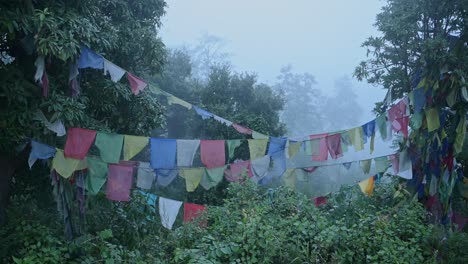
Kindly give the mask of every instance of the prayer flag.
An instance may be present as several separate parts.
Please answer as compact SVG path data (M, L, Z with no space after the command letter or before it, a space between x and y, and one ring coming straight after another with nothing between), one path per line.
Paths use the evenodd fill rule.
M233 122L232 127L235 128L239 133L251 135L252 134L252 130L250 128L244 127L238 124L234 123Z
M155 178L155 171L151 168L149 163L147 162L140 162L138 167L137 178L137 182L136 186L139 188L146 189L151 189L153 182Z
M149 138L147 137L138 136L124 135L124 143L123 152L124 160L129 160L139 153L140 152L146 147L149 141Z
M200 148L201 154L201 160L204 165L209 169L225 165L225 144L224 140L201 140Z
M328 150L333 160L343 156L343 154L341 146L341 134L333 134L335 135L330 135L326 136L326 142Z
M69 128L67 138L65 145L64 152L65 157L69 158L73 158L83 160L86 156L96 136L96 131L80 128Z
M202 205L200 205L189 203L184 203L184 221L185 223L190 222L199 217L206 211L206 207Z
M371 195L372 195L374 187L374 176L371 176L371 177L365 180L360 182L359 185L360 188L362 192L370 196Z
M157 184L158 186L167 187L170 183L174 181L178 174L178 170L176 169L156 169L157 180Z
M132 184L133 176L133 167L116 164L110 164L108 172L107 189L106 197L110 200L117 201L129 201L130 195L130 189Z
M235 149L241 145L241 140L226 140L227 145L228 149L228 158L229 160L233 158L234 157Z
M86 160L88 165L87 175L85 179L85 188L88 193L94 195L98 193L106 181L108 172L108 164L99 160L88 157Z
M177 140L177 165L180 167L190 167L192 166L194 157L198 149L200 144L200 140Z
M109 61L105 59L104 60L103 65L104 71L104 75L109 74L113 82L118 82L122 78L126 71L118 66Z
M249 139L248 142L250 155L250 159L255 159L264 156L267 148L268 143L268 139Z
M111 134L100 132L98 132L96 137L95 144L97 148L98 148L100 152L100 156L103 161L109 163L118 163L120 160L124 136L119 134Z
M131 88L133 94L136 95L137 95L147 87L148 85L146 82L139 78L128 72L127 73L127 78Z
M159 212L162 224L162 225L168 229L172 229L172 227L177 217L180 208L183 202L161 197L159 199Z
M242 180L243 178L244 172L250 179L253 175L251 169L251 165L250 160L246 160L248 161L243 161L235 163L229 165L230 169L224 171L226 179L227 180L231 182L238 182Z
M93 51L85 46L81 46L81 50L80 55L78 62L78 68L86 68L103 69L104 67L104 58L100 55L97 54Z
M28 161L29 167L31 168L37 159L46 159L50 158L54 156L56 152L56 149L48 145L31 140L31 150Z
M191 192L195 191L199 184L205 172L204 168L183 168L185 169L180 169L180 176L184 178L185 179L186 187L187 192Z
M150 162L153 169L172 169L176 167L176 150L177 148L175 139L151 138L150 140L151 158Z
M82 170L86 168L87 164L85 160L80 160L71 158L67 158L64 156L64 152L62 150L56 149L56 153L54 158L52 161L52 169L55 169L56 172L64 178L69 178L73 173L74 172L78 170Z
M200 184L207 190L213 187L214 187L221 182L223 178L224 172L227 166L226 165L224 166L215 168L207 169L206 169L201 181Z

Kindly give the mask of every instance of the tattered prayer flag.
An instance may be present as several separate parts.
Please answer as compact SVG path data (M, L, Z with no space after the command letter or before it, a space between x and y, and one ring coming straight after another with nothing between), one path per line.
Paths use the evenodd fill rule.
M73 158L83 160L87 154L94 140L96 135L96 131L92 130L85 129L79 128L69 128L66 142L64 151L65 157L69 158Z
M192 166L194 157L198 149L200 144L200 140L177 140L177 165L180 167L190 167Z
M247 177L252 178L253 176L251 169L251 165L250 160L246 160L248 161L243 161L235 163L229 165L230 169L224 171L226 180L230 181L231 182L239 182L243 180L244 173Z
M343 156L343 154L341 146L341 134L336 134L332 135L328 135L326 138L327 147L332 159L336 159Z
M389 161L387 156L383 157L379 157L374 159L375 163L376 172L378 173L382 173L386 171L389 166Z
M99 160L88 157L86 160L88 165L87 175L85 179L85 188L88 193L94 195L98 193L101 189L107 179L108 169L108 164Z
M289 169L287 169L282 178L285 186L286 186L290 188L294 189L296 185L296 176L295 169L291 168Z
M149 139L148 137L126 135L125 135L124 136L124 143L123 152L124 160L129 160L139 153L140 152L148 145Z
M370 195L368 196L372 195L374 187L374 176L371 176L371 177L363 181L359 182L359 186L362 192L365 194Z
M152 169L172 169L176 167L176 140L174 139L154 138L150 138L151 159L150 160Z
M206 210L206 207L202 205L195 204L189 203L184 203L184 223L191 222L202 215Z
M137 182L136 186L139 188L146 189L151 189L153 182L155 178L155 171L151 168L149 163L147 162L140 162L138 167L137 178Z
M375 120L372 120L362 126L364 136L368 138L374 135L375 133L375 124L376 126Z
M168 103L169 105L176 104L177 104L186 108L190 110L192 107L193 106L189 103L181 99L171 95L167 97Z
M426 99L424 88L417 88L412 91L413 93L413 101L412 101L414 108L414 112L417 113L421 112L421 111L424 107Z
M261 180L260 184L266 184L272 180L272 179L281 177L286 170L286 160L285 149L287 141L287 138L283 137L278 138L270 137L270 140L267 154L271 157L271 166L268 171L267 175Z
M362 127L355 127L357 128L350 129L348 132L350 136L351 140L352 143L355 149L355 151L360 151L364 149L363 134Z
M465 138L466 130L466 119L464 111L459 114L459 119L460 119L456 129L456 135L454 145L455 154L457 154L461 152L462 151Z
M133 94L136 95L137 95L147 87L148 85L146 82L139 78L128 72L127 73L127 78L131 88Z
M427 124L428 132L431 132L438 129L440 126L439 112L438 112L437 108L431 108L425 110L426 116L426 120Z
M187 192L191 192L195 191L199 184L205 172L204 168L183 168L185 169L180 169L180 176L185 179L186 187Z
M391 107L388 111L388 117L390 122L392 122L396 119L398 118L402 118L406 113L406 102L408 101L402 100L401 101Z
M360 161L360 165L364 173L367 174L370 172L371 164L372 159L368 159L366 160L362 160Z
M56 169L55 170L58 174L64 178L68 178L72 175L74 171L81 170L87 168L87 164L85 160L81 160L70 158L66 158L63 151L59 149L56 149L56 153L54 158L52 161L52 169Z
M81 46L80 56L78 60L78 68L86 68L103 69L104 67L104 58L100 55L97 54L86 46Z
M241 140L226 140L226 142L228 149L228 158L229 160L233 158L235 153L235 149L241 145Z
M251 161L253 159L255 159L264 156L267 148L268 143L268 139L249 139L248 141L250 156Z
M389 156L392 166L394 173L394 174L398 174L399 172L399 157L395 154Z
M232 127L235 129L240 133L250 135L252 134L252 129L245 127L235 123L234 124L233 122Z
M124 136L119 134L111 134L100 132L98 132L96 137L95 144L97 148L98 148L100 152L100 156L103 161L109 163L118 163L120 160Z
M126 71L118 66L109 61L105 59L104 60L104 74L105 76L108 72L110 76L112 81L114 82L118 82L122 78Z
M302 142L291 142L291 140L288 149L288 153L290 158L293 158L300 150Z
M263 134L256 131L253 131L252 134L252 138L255 139L267 139L270 137L267 135Z
M45 61L44 56L38 56L34 64L36 66L36 70L35 74L34 79L36 83L41 82L42 78L44 74L45 68Z
M207 190L217 185L222 181L225 169L226 169L227 165L224 166L215 168L207 169L206 169L201 181L200 184Z
M163 226L168 229L172 229L172 227L177 217L180 208L182 204L182 202L162 197L159 197L159 212L161 220Z
M417 129L421 128L423 122L423 118L424 116L422 112L418 112L413 114L410 119L410 125L413 130L417 130Z
M380 134L382 139L385 140L387 139L387 123L386 116L384 115L379 115L375 120L377 128L378 128Z
M158 186L166 187L175 180L178 174L178 170L176 169L156 169L156 174L157 178L156 183Z
M193 106L193 108L196 112L197 114L201 116L203 120L205 120L213 117L215 116L211 113L207 111L196 106Z
M200 148L201 156L201 161L208 169L224 166L226 161L225 156L225 140L201 140Z
M110 164L108 172L107 189L106 197L110 200L117 201L129 201L130 195L130 189L132 185L133 175L133 167L116 164Z
M54 156L56 152L56 149L48 145L37 142L33 140L31 142L31 150L28 161L29 167L31 168L37 159L46 159L50 158Z
M403 134L404 138L408 138L409 117L410 116L404 116L404 117L394 120L392 124L395 130L395 132L400 132Z
M348 151L348 146L352 145L351 139L348 131L345 131L340 133L341 135L341 145L343 153Z
M267 175L270 163L270 156L267 155L257 159L252 159L251 164L253 175L252 180L257 183Z

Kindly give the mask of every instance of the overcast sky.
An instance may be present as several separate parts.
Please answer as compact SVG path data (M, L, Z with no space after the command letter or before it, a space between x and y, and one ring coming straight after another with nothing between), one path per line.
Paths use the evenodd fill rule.
M333 92L335 80L344 76L352 77L355 66L365 58L366 50L359 46L367 37L378 34L372 25L384 2L377 0L292 0L288 1L268 0L166 0L168 6L161 33L164 43L169 47L177 47L196 44L202 35L207 34L218 36L226 41L226 52L232 53L231 60L236 70L254 72L258 74L260 81L273 84L282 65L291 64L295 72L308 72L315 76L319 87L325 93ZM384 90L361 82L353 81L353 85L362 108L366 110L361 121L365 122L375 117L371 112L375 101L382 100L385 95Z

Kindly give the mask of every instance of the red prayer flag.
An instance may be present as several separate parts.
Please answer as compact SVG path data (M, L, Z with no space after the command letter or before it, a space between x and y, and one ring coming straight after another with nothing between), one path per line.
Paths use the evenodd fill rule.
M315 161L323 161L327 160L328 156L328 151L327 142L326 138L328 134L326 133L322 133L324 134L310 135L309 137L311 140L316 139L320 139L319 144L319 154L317 155L312 155L312 160Z
M206 207L202 205L200 205L189 203L184 203L184 223L188 222L192 222L194 219L199 217L206 211Z
M130 189L132 184L133 176L133 167L116 164L109 164L108 175L106 196L109 200L120 201L129 201L130 195Z
M392 122L396 119L401 118L405 115L406 111L406 104L405 100L401 100L400 102L392 106L388 111L388 118L390 122Z
M67 135L67 140L65 144L64 152L64 156L68 158L73 158L83 160L88 152L91 146L94 141L96 135L96 131L80 128L69 128Z
M238 124L234 123L232 125L239 133L251 135L253 133L252 129L245 127L242 126Z
M341 134L333 134L335 135L330 135L326 137L326 141L329 153L333 159L336 159L343 156L343 154L341 146Z
M128 72L127 73L127 78L129 82L132 92L135 95L137 95L146 88L148 84L146 82L139 78Z
M314 198L314 203L316 207L320 207L319 206L327 203L327 198L323 196L318 197Z
M251 164L250 160L246 160L248 161L244 161L236 163L230 164L230 169L225 171L225 175L227 180L231 182L238 182L242 180L242 174L243 172L247 172L248 177L252 179L253 175L251 169Z
M224 140L201 140L200 145L201 160L204 165L209 169L211 168L220 167L225 165L225 144Z

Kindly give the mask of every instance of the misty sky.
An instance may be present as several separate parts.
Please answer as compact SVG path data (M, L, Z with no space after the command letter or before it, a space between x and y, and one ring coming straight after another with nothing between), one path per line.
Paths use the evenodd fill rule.
M258 72L259 80L273 85L282 65L292 64L294 72L308 72L315 76L319 87L326 94L333 92L335 80L344 76L352 77L355 66L365 58L366 49L359 47L367 37L378 34L373 26L376 16L384 2L377 0L330 0L326 1L310 0L294 0L288 1L266 0L206 0L186 1L166 0L168 5L167 13L163 20L161 35L164 42L168 47L179 47L185 45L195 45L203 34L215 35L226 40L225 51L231 53L231 59L236 71ZM365 110L361 122L365 122L375 117L371 112L375 101L382 100L385 94L384 90L361 82L353 81L354 90L358 95L358 101Z

